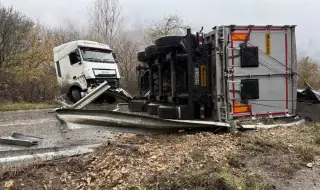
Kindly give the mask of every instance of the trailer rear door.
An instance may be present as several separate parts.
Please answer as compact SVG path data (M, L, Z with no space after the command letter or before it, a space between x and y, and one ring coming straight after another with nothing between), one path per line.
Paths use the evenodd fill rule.
M231 116L241 118L261 116L278 116L291 115L295 114L297 80L295 75L296 67L296 54L294 26L232 26L227 30L229 35L227 35L229 43L227 64L231 72L228 79L229 98L231 106Z

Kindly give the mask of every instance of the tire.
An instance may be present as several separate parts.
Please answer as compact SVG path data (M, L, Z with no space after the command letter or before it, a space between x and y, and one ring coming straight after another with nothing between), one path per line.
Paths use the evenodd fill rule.
M148 102L145 100L131 100L129 103L129 108L131 112L145 112L148 110L146 109L147 107Z
M147 112L151 115L158 115L158 106L159 108L160 104L155 103L152 103L148 104L147 108Z
M156 59L157 55L156 47L155 45L151 45L145 48L146 61L147 60L152 60Z
M147 73L143 73L145 74L139 77L140 89L142 91L146 91L150 88L149 79L149 72L145 72Z
M146 62L147 61L145 51L141 51L143 52L138 52L137 54L137 58L139 62Z
M176 106L168 105L163 105L159 106L158 110L158 114L159 118L166 119L176 119L178 118L177 113L177 108Z
M184 36L166 36L158 38L155 42L156 48L158 51L166 53L172 50L182 50L182 48L180 44L181 41L183 40Z
M191 35L191 42L192 48L196 48L197 46L197 40L196 35L192 34ZM182 40L182 42L187 49L187 36L184 36Z
M80 90L78 89L72 89L71 92L71 101L74 103L78 102L81 98Z

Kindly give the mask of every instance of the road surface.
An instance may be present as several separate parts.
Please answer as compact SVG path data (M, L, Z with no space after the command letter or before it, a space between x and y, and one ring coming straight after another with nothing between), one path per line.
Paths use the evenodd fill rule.
M106 129L102 127L98 127L82 129L70 129L64 134L60 129L60 124L56 119L54 113L52 109L48 109L44 110L38 110L18 111L0 112L0 136L10 136L13 132L34 136L42 137L44 139L38 145L31 147L32 149L37 148L65 147L71 146L82 145L96 144L101 143L114 138L114 134ZM0 144L0 151L16 150L25 149L29 149L29 148L18 146Z

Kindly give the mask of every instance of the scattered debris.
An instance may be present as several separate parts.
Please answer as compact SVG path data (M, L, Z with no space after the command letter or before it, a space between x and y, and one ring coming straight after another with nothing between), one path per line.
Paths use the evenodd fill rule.
M283 124L284 123L277 124L273 124L269 125L261 124L258 123L257 125L241 125L241 128L246 129L269 129L278 127L282 126L280 127L289 127L303 124L304 122L305 124L305 120L303 119L301 119L301 120L289 123Z
M58 148L58 147L44 151L40 148L41 149L32 149L32 153L17 155L12 156L0 157L0 165L7 166L11 166L23 164L28 164L38 162L48 161L58 159L74 156L84 155L85 154L92 153L95 149L101 145L102 144L95 144L93 145L71 146L72 147L64 148Z
M310 168L311 168L315 165L312 163L307 163L307 167Z
M14 138L18 139L22 139L31 141L35 143L36 143L43 139L44 138L39 137L31 136L18 133L13 133L11 136Z
M320 103L320 93L316 91L310 86L309 86L304 89L298 89L297 92L297 97L298 101L302 102L319 103Z
M5 182L4 188L10 190L8 189L12 189L14 186L14 181L12 180L8 180L10 181Z
M8 145L12 145L25 146L29 147L33 145L34 145L32 141L25 140L21 139L16 139L10 136L8 137L1 137L0 139L0 143L6 144Z
M28 147L35 145L38 145L39 141L41 141L43 138L31 136L26 135L18 133L14 133L10 136L6 137L0 137L0 143L11 145L27 146Z

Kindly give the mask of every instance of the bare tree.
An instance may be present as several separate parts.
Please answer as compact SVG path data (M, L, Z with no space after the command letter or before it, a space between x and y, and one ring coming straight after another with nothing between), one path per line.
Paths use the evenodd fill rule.
M186 33L186 30L188 26L184 24L183 19L178 16L174 14L170 14L165 16L161 19L159 20L154 20L147 24L146 29L146 39L148 42L152 42L156 39L162 36L171 35L182 35Z
M121 13L121 9L118 0L94 0L94 1L90 10L90 19L91 31L92 38L98 41L108 44L111 48L115 48L115 44L116 44L119 38L119 33L121 32L123 25L123 17Z
M16 53L20 51L23 46L24 41L27 37L29 32L34 25L33 21L21 13L17 11L15 11L12 7L6 8L0 5L0 61L0 69L3 69L7 65L8 65L13 58Z
M122 77L121 82L121 86L129 91L130 93L135 94L138 92L137 86L136 67L138 63L136 56L139 49L139 43L133 38L131 33L129 31L121 33L119 40L118 46L115 52L118 56L118 63L120 71Z
M81 33L77 30L71 27L72 28L67 27L69 28L55 28L48 31L51 35L55 37L55 46L60 45L64 43L76 40L80 40L85 38L84 34L79 34Z
M137 90L136 74L135 70L137 63L136 54L139 49L139 40L133 37L133 34L123 28L123 17L121 13L121 9L118 0L94 0L94 1L90 10L90 34L89 38L96 41L104 43L109 45L117 55L118 60L118 64L120 71L122 77L120 82L121 86L129 91L134 94Z

